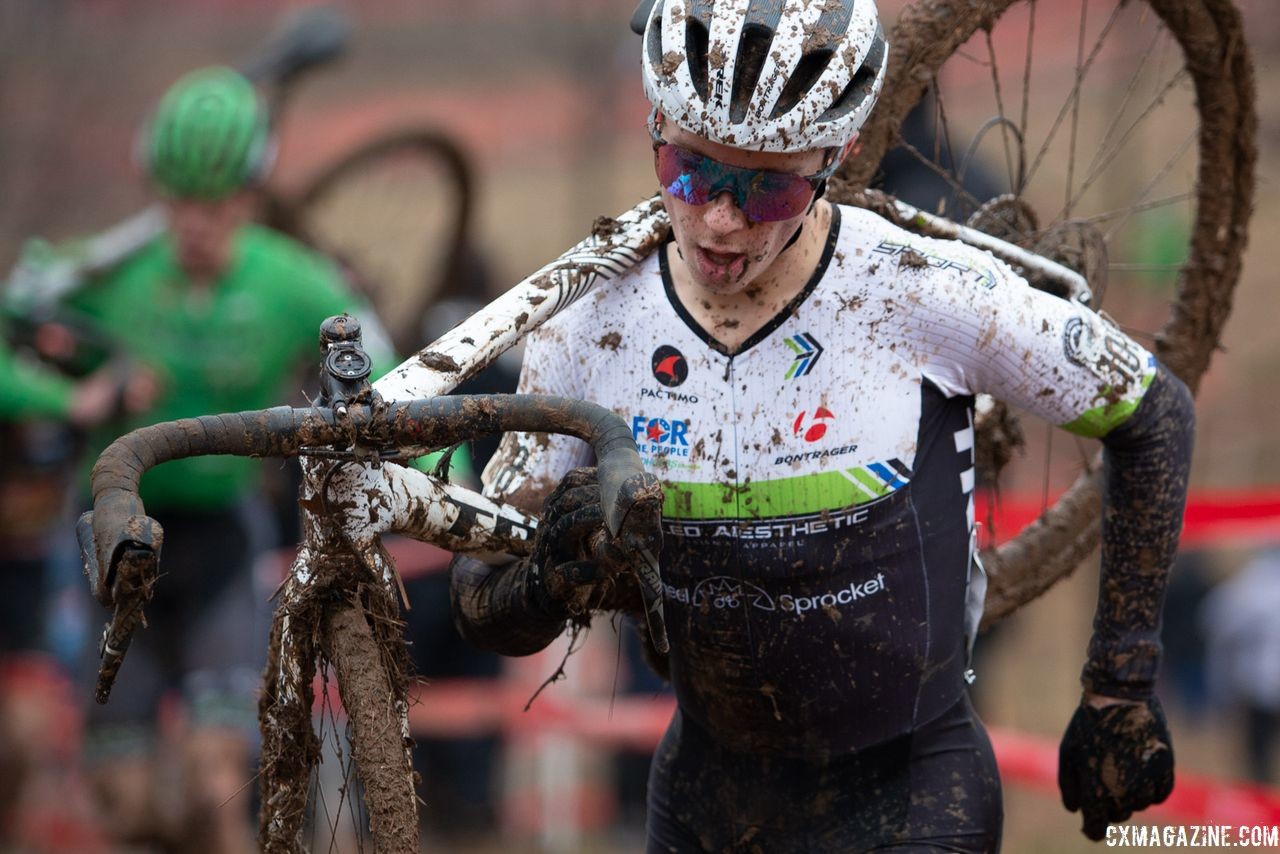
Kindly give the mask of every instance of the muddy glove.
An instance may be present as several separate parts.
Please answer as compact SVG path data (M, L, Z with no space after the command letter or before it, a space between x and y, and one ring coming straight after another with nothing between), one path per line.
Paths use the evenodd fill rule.
M451 563L450 593L455 622L460 635L478 648L513 656L528 655L543 649L564 631L566 620L584 621L591 611L623 609L644 613L643 600L634 576L612 560L594 467L571 470L544 502L542 517L534 536L531 555L507 566L494 567L467 555L457 554Z
M1157 699L1153 696L1142 702L1124 702L1096 708L1083 701L1069 724L1060 745L1058 780L1064 806L1070 811L1082 811L1082 833L1094 841L1103 840L1108 824L1125 821L1134 812L1165 800L1172 790L1174 782L1174 761L1171 740L1163 711Z
M600 500L600 492L595 467L571 469L544 502L540 523L535 532L532 555L526 559L529 591L532 601L547 614L559 617L580 616L598 609L617 609L640 595L632 574L625 571L625 564L610 544Z

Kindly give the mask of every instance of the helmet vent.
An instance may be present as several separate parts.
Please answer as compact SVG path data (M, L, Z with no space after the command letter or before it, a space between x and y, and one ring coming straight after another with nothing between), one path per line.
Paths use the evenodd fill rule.
M800 101L811 89L828 65L835 52L825 49L811 52L802 57L780 95L770 116L771 119L775 119L797 105Z
M659 16L653 22L653 26L648 29L644 43L644 50L646 59L656 72L661 73L662 53L662 20Z
M730 105L730 119L735 123L742 122L745 118L773 39L773 31L767 27L748 23L744 28L740 37L738 53L735 64L735 74Z
M820 122L838 118L855 109L870 97L879 71L885 60L885 42L882 35L878 34L876 38L858 70L840 95L819 118Z
M700 20L691 17L686 20L685 34L686 38L685 52L693 85L700 99L705 103L707 99L708 89L708 57L709 33L707 28Z

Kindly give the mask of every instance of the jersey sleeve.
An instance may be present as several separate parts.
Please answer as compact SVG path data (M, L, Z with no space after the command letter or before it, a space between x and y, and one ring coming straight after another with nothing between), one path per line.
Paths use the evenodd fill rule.
M931 280L937 287L919 289L918 333L925 343L925 374L947 394L989 393L1083 436L1103 439L1101 570L1098 603L1082 683L1088 692L1139 701L1151 695L1160 659L1160 617L1170 564L1176 552L1189 477L1194 427L1194 406L1187 388L1158 364L1155 357L1102 316L1082 306L1034 289L1004 264L971 247L940 248L957 261L957 272Z
M27 362L12 352L7 345L0 344L0 372L7 378L0 388L0 410L6 418L65 418L69 413L75 385L71 380Z
M1102 316L1081 305L1032 288L1007 265L982 251L959 245L949 253L960 252L954 275L942 277L935 296L919 314L924 340L931 342L925 374L948 394L987 393L1033 413L1077 435L1099 439L1132 415L1157 372L1155 357Z
M512 500L527 510L536 510L541 498L551 491L566 472L576 467L590 464L593 456L587 443L574 437L555 434L507 433L482 475L485 495ZM562 316L554 319L530 335L527 341L517 392L524 394L544 394L584 399L590 385L589 378L580 377L580 364L573 354L573 325L570 317Z

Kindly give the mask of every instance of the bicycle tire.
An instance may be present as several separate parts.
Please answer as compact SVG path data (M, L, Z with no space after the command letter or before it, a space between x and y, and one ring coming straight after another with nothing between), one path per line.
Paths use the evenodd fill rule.
M383 589L365 588L359 601L335 603L325 611L321 645L336 671L340 698L351 726L354 763L361 783L375 851L381 854L410 854L419 850L417 800L411 758L407 711L408 657L399 631L398 606ZM387 727L389 721L397 722L397 728Z
M1162 362L1195 392L1219 340L1239 277L1253 199L1257 124L1253 72L1239 12L1229 0L1143 0L1176 42L1194 86L1199 162L1195 175L1194 206L1188 259L1178 273L1177 295L1169 316L1155 339L1155 352ZM857 203L860 189L869 184L882 157L899 138L899 130L909 111L925 94L945 62L982 29L989 33L1001 16L1022 0L921 0L902 12L891 37L890 63L882 95L860 138L860 149L832 183L834 200ZM1081 475L1053 506L1011 540L983 555L990 578L984 624L989 624L1018 609L1068 575L1099 544L1101 479L1098 471Z
M411 128L387 132L355 148L318 170L289 204L293 227L308 241L352 267L357 280L365 282L399 353L414 352L423 342L418 340L423 318L433 302L465 273L474 205L474 178L470 162L461 145L445 132L430 128ZM439 180L443 177L453 209L441 236L422 223L441 197ZM402 241L381 218L370 221L369 200L376 199L384 217L421 231L421 236ZM393 307L389 290L399 294L407 307ZM368 221L368 229L355 226L360 220Z

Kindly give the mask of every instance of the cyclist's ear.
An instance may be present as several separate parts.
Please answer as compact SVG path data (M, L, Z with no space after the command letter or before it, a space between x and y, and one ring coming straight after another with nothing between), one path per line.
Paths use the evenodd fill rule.
M839 150L836 156L836 163L842 163L847 158L854 149L859 139L860 133L855 133Z

